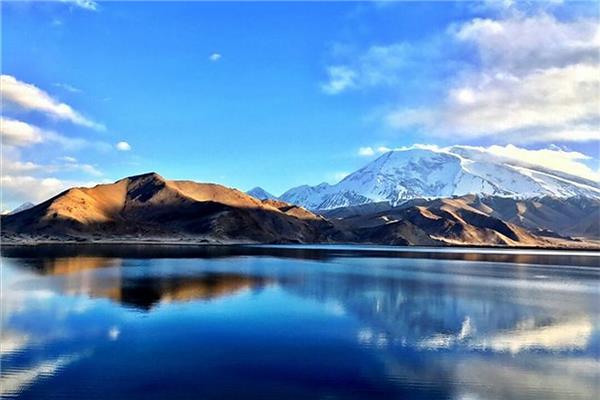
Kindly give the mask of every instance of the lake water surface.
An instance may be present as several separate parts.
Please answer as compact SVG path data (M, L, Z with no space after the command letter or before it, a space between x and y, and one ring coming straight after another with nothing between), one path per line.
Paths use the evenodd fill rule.
M1 388L2 397L30 399L509 399L600 399L600 274L598 253L463 251L402 250L372 247L236 247L92 246L65 246L7 247L2 249Z

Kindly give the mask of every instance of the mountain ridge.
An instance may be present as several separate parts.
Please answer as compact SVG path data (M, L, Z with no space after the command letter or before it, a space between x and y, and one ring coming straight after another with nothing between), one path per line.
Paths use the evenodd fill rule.
M389 151L333 185L325 184L314 186L304 185L290 189L280 196L282 200L302 206L312 210L325 210L378 202L387 202L394 206L415 198L440 198L473 194L481 194L517 198L530 198L544 196L554 196L562 198L580 196L600 198L600 184L587 178L571 175L523 161L508 163L507 158L484 153L468 146L454 146L446 149L413 148Z
M2 233L5 238L10 234L26 234L41 237L76 238L87 239L110 236L119 237L159 237L190 238L225 241L272 242L301 242L328 241L330 233L335 234L333 227L324 219L307 211L300 213L298 207L281 202L277 204L261 201L238 190L211 183L198 183L191 181L170 181L155 173L147 173L122 179L110 184L97 185L91 188L71 188L48 200L18 214L2 216Z
M274 199L260 200L238 190L212 183L167 180L154 172L121 179L113 183L98 185L90 188L80 187L71 188L29 209L16 214L1 216L3 243L35 243L43 241L127 242L186 243L365 243L370 244L444 246L450 245L528 247L597 247L596 243L565 236L564 232L581 233L582 237L598 238L598 224L586 216L598 216L600 200L583 198L579 201L560 199L541 198L535 201L524 202L502 197L470 195L437 199L412 199L397 207L384 203L370 203L317 214L297 205Z

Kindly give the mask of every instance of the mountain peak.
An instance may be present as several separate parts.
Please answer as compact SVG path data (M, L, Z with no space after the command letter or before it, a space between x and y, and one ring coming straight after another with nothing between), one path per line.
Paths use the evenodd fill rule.
M277 197L268 192L261 187L258 186L253 188L245 193L255 198L260 200L277 199Z
M9 212L10 215L18 213L29 209L35 206L36 205L30 202L25 202L13 210Z
M162 182L167 181L162 176L155 172L147 172L149 173L145 173L124 178L132 182L142 180L147 181L151 180L164 181Z
M600 186L593 182L521 161L511 160L464 146L456 146L442 149L422 147L414 147L389 151L343 179L335 185L302 186L290 189L281 196L281 200L300 205L312 210L322 210L378 202L387 202L392 205L397 205L414 198L435 198L459 196L470 194L505 196L517 198L529 198L541 196L552 196L563 198L578 196L600 198Z

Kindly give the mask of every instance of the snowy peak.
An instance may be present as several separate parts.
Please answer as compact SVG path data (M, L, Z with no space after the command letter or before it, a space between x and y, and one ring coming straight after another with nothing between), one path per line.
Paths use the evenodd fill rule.
M13 210L9 212L9 215L11 215L19 213L19 212L27 210L35 206L36 205L30 202L25 202Z
M267 200L272 199L276 201L277 197L271 194L262 188L260 187L255 187L245 193L257 199L262 200Z
M395 206L412 198L438 198L473 194L492 195L522 198L545 196L565 197L582 196L600 198L600 188L597 182L534 165L525 161L510 160L466 146L455 146L443 149L415 147L387 152L357 171L349 175L335 185L301 186L289 190L279 198L284 201L300 205L313 210L352 206L374 202L387 202Z

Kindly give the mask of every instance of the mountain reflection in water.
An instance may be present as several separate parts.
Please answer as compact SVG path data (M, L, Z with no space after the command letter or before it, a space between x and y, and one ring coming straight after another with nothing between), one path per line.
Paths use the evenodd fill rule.
M241 291L265 285L269 279L233 273L219 273L209 272L185 275L169 274L124 274L125 270L121 269L124 260L117 258L110 258L78 256L74 257L60 257L48 259L30 259L23 263L42 276L60 276L60 279L51 280L52 288L69 295L85 295L111 299L124 305L138 308L142 310L148 310L158 303L183 302L198 299L210 299L228 295ZM35 287L37 280L21 282L19 288ZM94 271L94 269L111 268L109 273Z
M324 396L339 398L490 398L596 398L599 392L600 370L600 301L598 259L595 254L529 254L525 256L502 254L435 254L431 259L422 253L395 253L386 248L352 252L350 248L223 247L213 248L101 247L49 248L3 248L2 337L2 395L26 398L189 398L310 398Z

